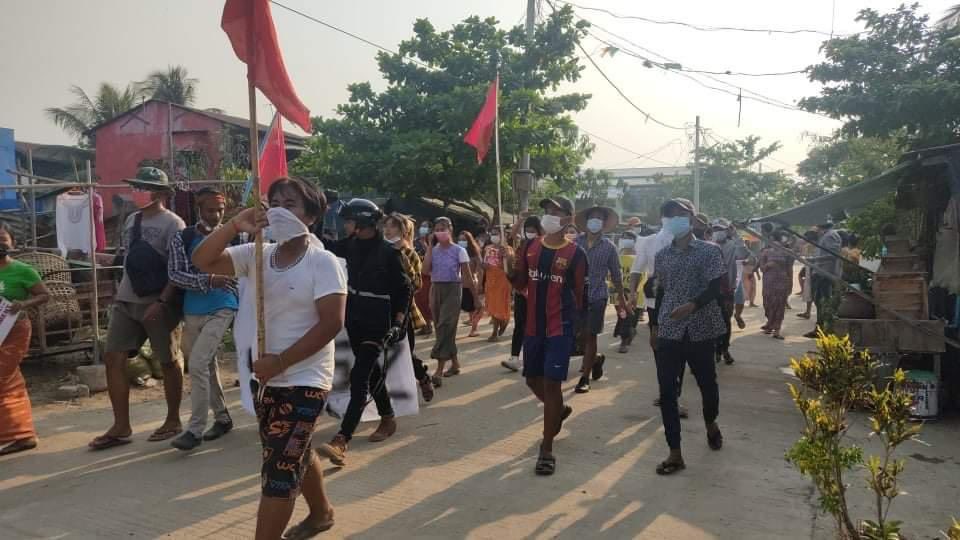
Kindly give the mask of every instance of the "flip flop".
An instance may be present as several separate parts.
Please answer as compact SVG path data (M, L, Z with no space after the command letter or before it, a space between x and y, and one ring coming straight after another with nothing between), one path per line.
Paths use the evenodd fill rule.
M458 368L452 368L448 370L443 374L443 377L451 377L456 376L460 374L460 369Z
M120 437L104 434L93 439L88 445L91 450L98 451L132 443L130 436Z
M0 456L4 456L37 448L38 445L37 438L32 438L16 440L0 449Z
M147 440L150 442L158 442L167 440L174 437L182 432L182 427L170 428L163 428L159 428L150 435Z
M334 526L335 520L331 519L318 525L314 525L309 523L305 520L290 528L282 537L285 540L303 540L311 538L319 534L329 530Z
M739 329L745 329L746 325L745 321L743 318L738 316L735 319L737 323Z
M556 470L556 458L552 456L547 456L539 455L536 462L535 469L535 473L539 476L549 476L554 474Z
M785 339L782 335L778 334L774 334L771 336L775 339L779 340L783 340Z

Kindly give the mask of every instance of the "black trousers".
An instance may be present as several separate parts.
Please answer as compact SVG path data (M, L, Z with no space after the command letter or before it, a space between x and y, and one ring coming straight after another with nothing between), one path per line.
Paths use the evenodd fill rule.
M527 298L519 294L514 294L514 326L511 345L511 356L515 357L520 355L525 335L526 320L527 312Z
M684 364L688 363L700 389L703 403L703 414L705 423L709 424L715 421L719 414L719 393L714 356L716 345L714 340L692 342L686 335L682 341L659 339L655 356L660 395L660 408L668 446L672 449L679 449L681 445L681 429L678 400L679 392L678 382L682 374Z
M350 373L350 387L351 397L341 425L340 432L349 442L359 423L364 409L368 402L368 393L372 393L380 417L391 417L394 413L385 382L385 375L378 362L383 352L381 343L383 336L373 337L352 334L348 327L348 333L355 360Z
M407 335L411 353L411 358L416 380L423 381L428 375L428 371L426 366L420 358L415 354L415 333L412 321L408 321Z
M828 277L814 272L811 280L810 280L812 288L811 290L814 301L817 308L817 325L823 328L824 317L827 311L827 307L833 295L833 281Z
M721 297L718 300L725 326L725 333L717 339L716 353L723 353L729 351L730 344L732 333L732 318L734 313L733 306L733 297L725 298Z

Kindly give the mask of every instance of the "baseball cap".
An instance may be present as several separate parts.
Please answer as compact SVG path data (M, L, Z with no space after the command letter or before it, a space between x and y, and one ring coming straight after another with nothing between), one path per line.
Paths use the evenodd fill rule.
M689 214L696 214L696 210L692 202L687 198L676 198L670 199L663 203L660 209L661 216L665 215L669 210L678 209L691 213Z
M561 196L552 196L554 197L545 198L540 201L539 207L546 210L549 205L556 206L572 217L575 213L573 203L568 198Z

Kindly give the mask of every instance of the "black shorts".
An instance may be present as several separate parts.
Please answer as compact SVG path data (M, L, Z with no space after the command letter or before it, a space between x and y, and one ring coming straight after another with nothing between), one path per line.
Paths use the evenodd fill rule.
M311 441L316 421L326 402L327 391L311 387L268 387L264 391L263 399L255 404L262 447L261 488L263 497L282 498L295 498L299 493L310 457Z

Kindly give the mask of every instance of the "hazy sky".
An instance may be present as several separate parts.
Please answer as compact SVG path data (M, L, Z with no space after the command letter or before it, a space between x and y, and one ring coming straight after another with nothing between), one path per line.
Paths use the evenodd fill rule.
M78 85L92 93L102 80L121 85L168 65L183 65L200 81L198 107L219 107L233 114L246 116L245 70L233 54L219 24L222 0L25 0L5 2L0 28L0 66L6 82L0 86L0 126L13 128L19 141L69 144L74 141L45 117L43 108L71 104L70 85ZM704 127L718 137L737 138L752 134L784 145L764 167L792 170L806 154L805 133L827 134L839 124L829 119L744 100L740 128L737 124L737 98L704 88L677 74L643 67L640 61L623 54L600 57L602 44L588 36L583 47L638 106L664 122L677 126L690 125L699 113ZM779 72L801 69L818 61L822 36L732 32L707 32L612 18L596 11L577 11L582 17L651 51L700 71ZM839 34L861 30L853 18L865 5L884 11L902 3L898 0L752 0L651 2L639 0L576 0L578 5L605 8L617 13L688 22L701 25L788 29L807 28L829 32L835 3L834 31ZM288 70L301 97L314 114L330 115L347 96L346 85L359 81L371 81L376 89L384 86L376 66L374 48L274 6L273 12ZM285 4L391 48L411 35L414 19L426 17L442 30L470 15L496 16L505 27L523 22L526 0L352 0L348 2L313 0L280 0ZM684 164L694 131L669 130L648 122L613 90L589 64L575 90L594 94L588 108L576 118L582 129L634 152L600 141L588 165L598 167L636 167ZM717 77L749 90L789 104L818 91L803 75L779 77ZM928 0L921 5L936 17L956 0ZM649 159L635 157L658 149ZM259 114L266 116L269 110L263 104ZM719 84L697 76L712 87Z

